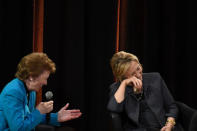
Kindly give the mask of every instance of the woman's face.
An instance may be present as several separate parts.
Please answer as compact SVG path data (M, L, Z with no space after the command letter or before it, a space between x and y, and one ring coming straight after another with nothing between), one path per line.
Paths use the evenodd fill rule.
M39 91L40 87L41 89L43 85L47 85L47 80L50 74L50 72L49 71L45 71L37 77L33 78L31 76L28 81L28 84L26 84L28 89L30 90Z
M130 66L127 71L125 75L126 78L129 78L134 76L139 79L142 80L142 69L141 65L137 62L136 61L132 61L130 64Z

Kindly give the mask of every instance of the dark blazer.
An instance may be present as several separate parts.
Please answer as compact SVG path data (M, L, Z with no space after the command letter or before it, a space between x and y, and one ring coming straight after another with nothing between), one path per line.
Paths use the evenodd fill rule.
M168 117L172 117L176 118L178 113L178 109L173 98L168 89L164 81L160 75L159 73L143 73L143 81L142 79L143 85L144 97L149 107L155 115L159 122L162 128L165 124L167 116ZM110 87L110 96L109 101L107 107L109 111L113 112L117 112L119 113L124 112L130 121L134 124L139 125L138 121L139 117L139 102L134 95L132 87L128 86L126 88L124 101L120 103L117 103L114 97L114 95L116 91L119 87L120 86L120 82L115 82L117 83L113 83Z

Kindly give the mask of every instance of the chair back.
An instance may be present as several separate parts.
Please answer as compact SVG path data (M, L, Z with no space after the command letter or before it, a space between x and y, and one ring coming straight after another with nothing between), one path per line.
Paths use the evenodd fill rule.
M179 122L184 129L185 131L189 131L190 125L192 124L190 124L194 115L196 111L196 109L190 107L182 102L176 101L176 104L179 110L178 118L177 122Z

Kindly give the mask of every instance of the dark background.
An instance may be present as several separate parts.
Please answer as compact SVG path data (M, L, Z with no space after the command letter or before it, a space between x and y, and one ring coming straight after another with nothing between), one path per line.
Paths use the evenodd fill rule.
M80 108L83 114L81 118L69 122L64 124L75 127L79 131L106 131L110 130L109 116L106 107L108 96L108 87L114 80L109 63L110 59L115 52L116 32L117 10L117 0L80 0L76 1L70 0L55 0L57 1L45 0L44 41L44 51L57 64L57 72L49 78L47 87L43 89L43 93L48 90L52 90L54 94L55 107L54 111L57 111L68 102L70 103L69 109L74 108ZM133 53L138 56L143 66L145 72L160 72L172 94L176 100L181 101L194 108L197 108L197 99L195 83L196 64L196 47L195 49L197 31L196 10L195 3L191 0L180 1L172 0L153 0L149 1L143 0L126 0L121 2L121 12L125 15L121 15L120 32L120 39L121 49ZM33 6L33 1L20 0L14 1L0 0L0 67L1 71L0 80L0 91L4 87L7 82L14 78L17 64L22 56L32 52Z

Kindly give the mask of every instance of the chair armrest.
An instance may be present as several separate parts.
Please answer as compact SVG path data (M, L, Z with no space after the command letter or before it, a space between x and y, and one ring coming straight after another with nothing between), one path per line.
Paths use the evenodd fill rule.
M196 125L197 121L197 113L196 111L192 117L189 128L189 131L197 131L197 123Z
M43 124L38 124L40 125L36 126L35 131L55 131L55 126Z
M35 131L75 131L75 129L71 127L66 126L62 126L58 127L50 125L44 124L38 124L40 125L36 126Z

